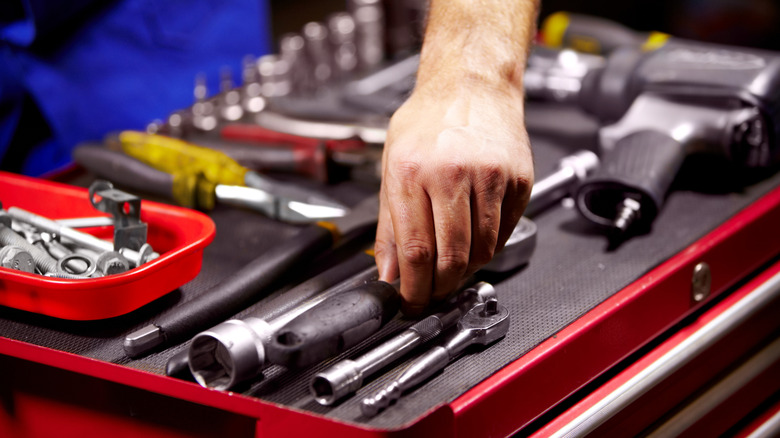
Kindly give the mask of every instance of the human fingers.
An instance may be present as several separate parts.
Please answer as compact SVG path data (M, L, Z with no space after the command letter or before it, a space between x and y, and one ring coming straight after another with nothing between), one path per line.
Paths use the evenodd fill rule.
M495 250L496 253L502 250L505 244L511 235L514 229L521 217L527 205L530 194L530 187L533 183L521 178L508 186L501 205L501 222L498 233L498 239Z
M457 288L468 267L472 243L472 234L471 225L472 221L470 204L471 192L470 174L464 165L454 163L439 167L436 176L434 186L429 188L435 233L436 249L432 299L441 299Z
M397 250L388 202L384 195L385 191L383 189L380 194L380 205L374 250L376 262L379 274L379 280L389 282L391 282L399 276L398 267Z
M491 260L495 253L499 238L499 233L502 217L502 203L506 189L506 180L503 172L498 164L486 164L479 176L475 178L472 190L472 220L471 224L472 230L472 241L468 267L465 275L471 275Z
M398 267L401 280L401 293L405 314L420 314L430 301L436 250L436 245L430 199L422 184L419 164L402 164L394 168L389 168L386 174L386 194L394 232L397 251Z

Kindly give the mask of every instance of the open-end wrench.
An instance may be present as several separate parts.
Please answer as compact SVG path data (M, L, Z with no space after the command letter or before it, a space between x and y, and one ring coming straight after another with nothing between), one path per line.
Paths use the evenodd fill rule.
M497 299L493 298L484 303L477 304L461 318L455 331L444 341L411 362L403 373L395 380L377 393L364 399L361 405L362 413L367 416L373 416L401 397L402 393L421 383L442 369L453 360L459 356L471 345L488 345L500 339L506 335L510 323L508 310L503 306L499 305Z
M451 297L441 306L439 311L426 317L375 348L352 360L344 360L315 375L309 387L317 402L323 405L330 405L347 395L357 391L362 385L364 379L372 375L418 346L429 341L456 324L463 314L467 312L476 304L496 297L495 289L489 283L481 282Z

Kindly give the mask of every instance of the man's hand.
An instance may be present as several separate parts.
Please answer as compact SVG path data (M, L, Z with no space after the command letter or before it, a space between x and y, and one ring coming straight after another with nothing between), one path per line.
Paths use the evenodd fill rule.
M381 278L386 281L401 276L401 292L407 313L418 313L433 299L440 299L457 288L461 281L487 263L502 248L527 205L533 180L532 157L523 121L522 94L514 90L485 89L481 84L469 84L446 97L426 95L427 90L419 89L392 118L384 153L381 204L375 251Z
M375 252L381 280L391 281L400 275L402 296L406 313L418 313L432 300L442 298L457 288L463 280L487 263L503 246L526 207L533 182L533 166L528 137L524 127L522 76L536 16L536 0L432 0L415 90L409 100L392 117L384 150L380 210Z

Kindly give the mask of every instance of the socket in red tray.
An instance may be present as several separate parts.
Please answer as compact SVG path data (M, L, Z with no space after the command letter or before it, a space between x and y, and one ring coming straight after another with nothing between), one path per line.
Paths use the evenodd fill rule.
M124 273L99 278L80 280L55 279L0 267L0 305L69 320L92 320L110 318L130 312L180 287L195 277L201 269L203 250L215 237L215 223L207 216L194 210L143 200L140 219L148 224L148 242L161 257ZM104 214L94 208L89 201L87 189L4 172L0 172L0 200L5 208L15 206L54 219L100 216ZM112 227L95 227L84 231L102 238L112 238Z

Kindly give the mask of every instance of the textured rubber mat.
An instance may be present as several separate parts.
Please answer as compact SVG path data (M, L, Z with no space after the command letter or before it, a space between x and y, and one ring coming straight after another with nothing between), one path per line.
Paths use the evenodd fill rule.
M511 326L507 337L483 351L465 355L371 420L361 416L359 406L363 396L374 392L388 377L378 377L352 397L334 407L324 408L315 403L308 392L309 379L313 374L329 365L331 361L295 373L275 366L265 370L265 378L242 389L247 395L350 422L381 428L397 428L414 421L436 406L450 401L562 329L583 314L657 265L685 248L780 183L780 174L735 190L736 179L723 178L715 169L698 166L697 178L680 179L649 233L635 237L616 248L610 248L604 235L581 219L574 209L558 205L534 217L538 227L538 244L530 264L495 283L500 302L510 310ZM217 226L216 240L205 250L203 270L197 278L185 286L131 314L109 320L84 323L62 321L0 307L0 336L7 337L163 375L168 358L187 347L185 343L136 360L126 358L122 349L122 337L147 324L152 318L169 312L178 304L196 297L271 246L281 244L297 231L295 227L282 225L241 210L219 209L212 214ZM537 179L551 171L558 159L577 149L594 147L595 129L593 122L576 114L548 106L531 106L527 112L534 150ZM341 356L353 356L381 337L411 323L400 319L392 322L373 338ZM332 193L352 202L365 190L346 185L330 188ZM404 367L402 363L387 372L396 373ZM262 302L238 315L254 311ZM708 172L717 177L707 181Z

